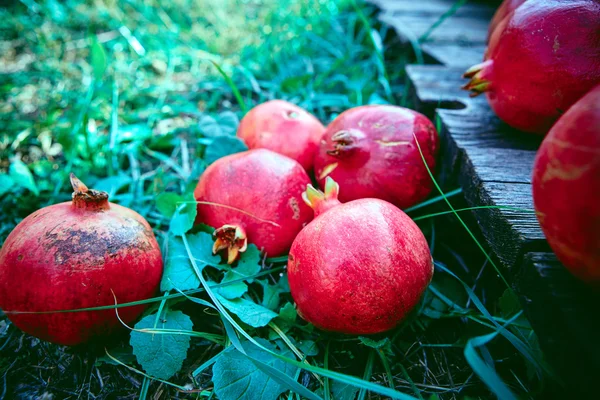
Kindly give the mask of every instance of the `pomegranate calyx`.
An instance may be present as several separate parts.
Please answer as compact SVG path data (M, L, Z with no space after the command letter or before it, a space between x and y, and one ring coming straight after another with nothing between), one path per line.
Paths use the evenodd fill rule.
M461 87L464 90L470 91L470 97L475 97L491 89L491 82L489 79L493 64L493 60L487 60L469 68L463 75L464 78L470 78L470 81Z
M101 191L90 189L72 173L70 173L70 181L73 188L72 201L73 207L78 208L92 210L104 210L109 209L108 193Z
M323 192L313 187L311 184L307 185L307 189L302 195L303 201L315 211L315 217L320 214L342 203L338 200L339 186L329 175L326 179L325 187L325 191Z
M333 143L333 149L327 150L327 154L328 154L334 157L340 157L351 154L353 150L358 149L358 140L361 136L356 132L352 130L341 130L330 136Z
M240 252L246 251L247 247L247 238L245 230L242 227L234 225L224 225L214 231L213 235L216 239L213 245L213 254L216 254L221 251L227 249L227 263L232 264L237 258Z

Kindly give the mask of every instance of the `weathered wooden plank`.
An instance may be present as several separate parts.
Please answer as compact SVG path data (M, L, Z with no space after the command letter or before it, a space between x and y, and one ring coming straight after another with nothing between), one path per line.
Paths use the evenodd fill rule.
M423 51L426 55L429 61L434 63L446 65L452 67L459 67L464 70L471 66L481 62L483 52L485 52L486 46L479 44L469 44L461 45L450 43L443 43L433 42L431 43L424 43L421 47Z
M533 151L493 147L494 151L490 151L490 148L482 147L478 147L475 137L466 145L459 146L467 151L471 169L463 171L467 174L477 176L480 182L520 183L531 184L531 177L535 154ZM442 122L451 129L454 127L442 118ZM531 192L526 194L531 197Z
M442 21L420 45L428 62L444 64L450 66L459 66L465 68L480 62L486 46L485 42L487 35L488 24L494 13L498 2L494 0L484 1L469 1L454 10L456 0L429 0L425 1L403 0L367 0L380 9L379 17L380 21L394 28L401 39L408 43L416 41L420 38L437 22ZM453 13L447 14L453 9Z
M592 398L597 397L597 380L600 369L600 346L597 338L600 327L600 292L592 290L570 275L552 253L527 253L524 258L524 266L518 280L517 291L526 304L525 312L535 331L547 334L537 334L541 347L547 359L557 371L558 375L569 386L571 398Z
M406 72L411 83L411 100L416 108L431 118L433 118L437 108L448 109L464 109L472 104L472 100L465 91L460 90L462 72L460 68L451 68L441 65L407 65Z
M459 183L463 190L467 203L471 206L506 206L522 209L526 211L495 208L475 210L473 213L488 244L501 262L504 269L511 271L511 275L517 272L520 267L523 254L532 251L550 251L533 210L531 195L531 185L520 183L479 182L472 177L459 173Z
M510 127L497 118L487 103L485 96L480 99L472 99L466 98L461 101L466 105L465 109L459 110L438 110L439 114L450 125L454 126L453 138L456 142L457 146L462 147L476 145L480 148L502 148L534 152L538 149L542 139L541 136L524 133ZM452 90L459 90L453 87Z
M444 154L451 161L445 161L442 168L453 168L464 191L467 202L470 206L507 206L533 210L531 195L531 174L536 150L540 142L540 137L519 132L507 126L496 117L484 97L472 99L460 87L463 82L461 69L441 66L408 66L407 71L412 87L416 107L430 116L436 115L441 123ZM530 251L549 250L535 215L531 212L497 209L484 209L473 212L486 239L506 269L518 265L523 254ZM443 180L452 173L442 171ZM456 109L442 109L449 106Z
M428 15L441 16L453 7L457 0L431 0L425 1L403 0L371 0L370 2L377 6L380 10L389 12L407 14L414 14L422 16ZM487 4L468 2L458 8L453 15L461 17L470 16L488 20L492 18L495 8Z
M446 19L435 29L428 36L427 42L462 44L477 44L484 45L486 40L489 21L470 17L458 17L454 16ZM394 27L398 32L400 37L408 37L411 33L414 38L420 38L439 20L439 16L433 15L428 15L422 16L410 14L387 12L382 12L379 16L380 21Z

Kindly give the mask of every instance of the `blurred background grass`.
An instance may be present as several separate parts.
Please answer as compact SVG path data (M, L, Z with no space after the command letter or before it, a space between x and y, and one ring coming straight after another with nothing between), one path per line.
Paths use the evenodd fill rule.
M2 196L0 206L9 212L0 221L0 241L15 222L43 204L60 200L66 184L66 175L70 169L90 182L128 168L133 157L145 167L140 144L162 140L163 145L184 129L195 129L199 115L229 110L241 114L230 87L212 63L217 63L232 79L250 106L270 98L285 98L300 104L327 122L337 112L355 105L391 101L390 81L401 82L402 67L410 55L401 51L383 65L385 27L377 30L365 27L351 0L251 1L178 0L171 2L153 0L93 1L22 0L0 10L0 85L2 129L0 133L0 173L0 195L10 190L15 196ZM41 194L17 204L10 199L24 198L15 192ZM374 10L361 7L369 15ZM386 67L394 73L389 77Z

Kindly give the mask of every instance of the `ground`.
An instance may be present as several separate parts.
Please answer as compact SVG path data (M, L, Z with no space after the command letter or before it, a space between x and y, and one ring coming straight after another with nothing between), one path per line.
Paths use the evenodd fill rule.
M411 49L399 44L393 33L375 22L373 9L353 1L306 0L298 1L218 1L204 0L90 1L22 0L0 10L1 56L0 208L0 244L23 218L36 209L71 198L67 174L74 172L91 187L108 191L112 200L136 210L149 221L161 243L173 232L173 211L169 198L190 193L205 166L219 156L243 147L231 137L245 110L268 99L283 98L302 106L327 123L343 110L363 104L391 104L411 106L405 95L404 64L418 61ZM508 389L520 398L531 398L543 390L549 376L534 335L510 288L504 287L492 264L452 215L432 216L449 208L437 192L430 203L409 212L426 234L436 263L435 277L419 308L394 331L371 338L344 337L315 331L295 316L283 274L286 259L260 260L261 268L244 278L248 289L243 300L267 304L277 316L269 325L253 327L239 315L229 322L218 317L224 313L193 301L211 301L205 290L185 301L172 287L168 299L157 299L146 315L188 314L199 337L186 337L189 348L179 372L163 381L152 378L151 367L135 357L129 344L135 337L127 331L105 343L68 348L46 343L22 333L3 315L0 320L0 398L214 398L220 386L221 398L236 398L223 392L223 380L234 379L221 371L223 364L205 363L236 343L238 335L226 329L242 319L240 327L269 347L295 359L292 350L306 353L308 362L322 372L291 370L297 381L324 398L386 398L363 381L352 382L361 389L358 393L331 378L326 371L342 372L341 382L352 383L349 375L419 398L487 398ZM290 365L255 350L258 358L286 370ZM205 278L223 283L223 269L212 269ZM254 371L252 376L273 385L268 375ZM283 385L281 398L293 398L289 386ZM266 300L267 290L279 297L274 303ZM450 199L457 209L461 204L458 195Z

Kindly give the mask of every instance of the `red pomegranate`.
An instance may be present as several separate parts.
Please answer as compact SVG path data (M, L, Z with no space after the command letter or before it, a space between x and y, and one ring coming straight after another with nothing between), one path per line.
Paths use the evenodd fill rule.
M572 274L584 281L600 287L600 85L598 85L570 108L552 128L542 143L535 160L532 183L534 204L538 219L549 244L559 259Z
M490 23L488 31L488 43L496 28L501 22L504 19L527 0L504 0L498 8L495 13Z
M250 149L265 148L289 157L300 163L305 170L312 170L313 160L320 139L325 129L318 119L303 109L291 103L281 100L272 100L259 105L250 110L241 121L237 131L237 136L244 140Z
M596 0L528 0L514 11L509 18L502 21L505 26L497 38L491 37L489 59L469 69L464 75L472 80L463 87L474 95L485 92L492 108L501 120L518 129L539 134L546 134L555 121L573 104L600 81L600 3Z
M163 269L162 257L152 230L144 218L130 209L109 202L107 193L89 189L71 174L71 181L74 191L72 201L45 207L28 216L10 233L0 252L0 306L16 326L28 333L44 340L64 345L77 345L98 336L106 335L121 326L114 310L39 314L25 314L12 312L36 312L65 310L112 305L116 302L123 303L150 298L157 292ZM119 315L126 324L133 321L143 312L144 306L120 308Z
M294 241L289 254L288 269L289 285L300 315L305 319L321 329L349 334L372 334L389 330L398 324L417 304L432 278L433 265L427 242L419 228L404 212L387 202L377 199L360 199L343 204L337 199L338 185L328 177L324 194L309 186L304 199L314 208L315 219L300 232Z
M287 157L266 149L255 149L221 158L209 166L200 179L194 193L196 199L199 203L196 222L201 222L217 228L215 232L216 239L213 249L214 253L227 249L228 263L233 263L240 252L245 251L248 241L263 249L270 257L284 254L289 248L296 235L312 217L312 210L303 203L301 195L310 179L299 163Z
M439 146L438 135L431 121L421 114L409 109L393 106L372 105L353 108L342 113L329 125L321 141L319 151L315 159L315 173L322 188L327 177L331 177L341 187L340 198L342 202L364 198L377 198L385 200L401 208L409 207L426 198L432 189L433 185L415 141L415 136L418 141L424 157L430 169L435 170L435 160Z

